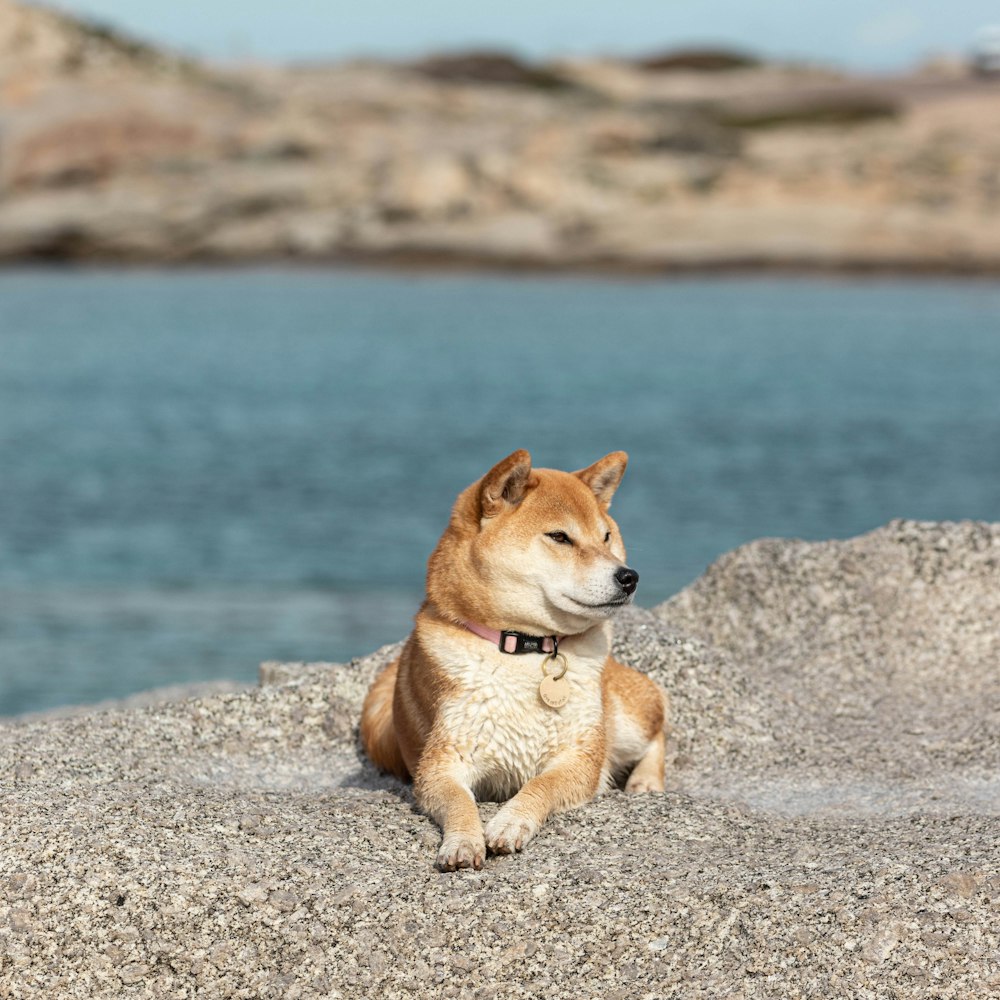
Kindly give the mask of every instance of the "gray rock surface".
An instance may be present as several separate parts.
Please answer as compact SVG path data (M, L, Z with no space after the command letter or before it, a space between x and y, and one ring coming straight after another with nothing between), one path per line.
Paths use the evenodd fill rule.
M616 791L551 822L521 856L492 860L482 872L437 873L432 866L438 830L414 809L409 789L374 772L356 749L356 723L366 683L393 647L351 664L265 665L262 688L143 708L0 726L3 846L0 850L0 997L579 997L1000 998L1000 525L898 523L844 542L758 541L724 557L689 588L654 611L633 611L617 627L617 653L666 684L675 702L669 792L634 798Z

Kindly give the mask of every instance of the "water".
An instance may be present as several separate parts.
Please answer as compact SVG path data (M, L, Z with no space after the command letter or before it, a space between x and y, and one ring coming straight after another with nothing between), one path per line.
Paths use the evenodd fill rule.
M115 696L163 684L223 677L251 680L261 659L343 659L404 635L419 598L425 563L457 492L514 448L527 447L540 465L580 468L613 449L629 450L632 464L613 507L640 575L639 603L653 605L689 582L718 554L757 536L848 537L898 517L1000 519L1000 288L993 283L767 280L600 281L595 279L397 275L274 269L220 272L0 272L0 715Z

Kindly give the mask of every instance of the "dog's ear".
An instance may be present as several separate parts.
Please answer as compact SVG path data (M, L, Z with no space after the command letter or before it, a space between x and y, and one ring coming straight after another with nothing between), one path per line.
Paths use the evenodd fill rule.
M491 469L482 480L480 490L481 516L487 518L496 516L508 505L514 506L521 501L527 489L531 472L531 456L526 450L520 449L508 456Z
M573 474L579 478L590 488L602 505L606 508L610 506L611 500L623 477L628 461L628 455L622 451L617 451L609 454L592 465Z

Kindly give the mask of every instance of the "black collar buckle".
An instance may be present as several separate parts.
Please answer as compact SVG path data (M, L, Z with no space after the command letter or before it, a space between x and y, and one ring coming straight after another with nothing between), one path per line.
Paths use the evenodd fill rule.
M511 630L500 631L500 638L498 646L501 652L513 654L541 653L546 652L545 647L546 640L551 640L555 646L555 638L546 636L533 636Z

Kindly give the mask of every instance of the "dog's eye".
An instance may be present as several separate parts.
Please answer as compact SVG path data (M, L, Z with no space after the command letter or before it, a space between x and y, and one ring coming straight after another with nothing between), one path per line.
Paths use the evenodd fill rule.
M604 537L604 542L607 543L610 541L611 537L611 533L609 530Z
M564 531L555 531L546 533L549 538L560 544L571 545L573 544L572 540Z

